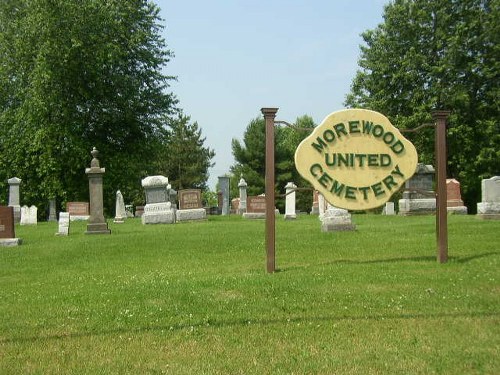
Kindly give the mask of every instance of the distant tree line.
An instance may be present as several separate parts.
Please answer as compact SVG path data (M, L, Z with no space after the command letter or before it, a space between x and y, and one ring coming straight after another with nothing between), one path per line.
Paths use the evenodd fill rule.
M214 152L205 146L198 124L182 113L175 95L168 90L174 77L164 74L164 68L173 56L161 34L162 26L158 8L152 1L140 0L120 1L106 0L3 0L0 5L0 202L6 205L8 189L6 179L15 176L21 178L21 204L35 204L43 214L49 198L56 198L59 204L67 201L88 200L88 179L83 170L90 165L92 146L100 151L101 166L105 167L105 205L108 215L114 214L115 191L120 189L128 202L139 204L144 200L140 180L148 175L163 174L170 178L173 188L192 187L206 188L208 172Z

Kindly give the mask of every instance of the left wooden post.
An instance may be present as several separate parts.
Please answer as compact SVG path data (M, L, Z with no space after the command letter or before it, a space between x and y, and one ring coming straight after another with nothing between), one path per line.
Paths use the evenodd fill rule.
M274 121L278 108L262 108L261 111L264 116L265 122L266 150L265 155L266 159L265 168L266 166L265 181L266 211L266 237L267 271L269 273L274 273L276 268L275 267L275 193L274 189L275 181L275 168L274 141Z

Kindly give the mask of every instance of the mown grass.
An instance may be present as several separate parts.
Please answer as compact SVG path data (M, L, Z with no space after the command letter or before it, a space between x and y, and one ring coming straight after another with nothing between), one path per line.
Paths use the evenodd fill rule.
M274 274L265 273L264 221L245 221L239 217L210 217L207 222L143 226L138 219L130 219L124 224L109 223L112 235L84 235L85 223L73 222L70 237L56 237L57 223L39 223L37 227L16 226L16 235L24 240L18 248L0 248L0 374L161 374L500 374L500 222L479 220L472 216L449 216L449 263L437 264L434 217L396 217L373 215L355 215L355 232L321 233L317 217L301 216L295 221L277 220L276 261L279 271Z

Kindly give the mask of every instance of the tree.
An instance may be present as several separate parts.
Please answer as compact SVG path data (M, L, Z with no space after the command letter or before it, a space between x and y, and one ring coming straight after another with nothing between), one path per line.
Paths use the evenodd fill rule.
M126 197L141 195L140 178L155 166L163 144L165 119L175 111L176 101L174 96L166 92L172 78L161 71L172 56L160 34L159 9L152 1L140 0L121 1L111 0L5 0L0 3L0 117L0 187L4 188L6 178L15 175L23 179L23 202L44 207L48 198L56 197L58 201L88 199L88 183L84 170L91 161L90 150L95 146L100 152L101 165L106 166L105 185L105 205L110 210L114 209L115 190L120 189Z
M432 109L451 109L452 113L449 119L448 142L448 176L456 178L461 182L464 199L470 211L474 211L480 196L480 180L500 173L500 126L498 122L500 88L498 84L500 69L500 26L498 22L500 15L499 0L428 1L424 0L396 0L385 7L384 22L377 27L362 34L365 45L361 46L360 69L353 81L350 94L346 97L346 105L374 109L387 115L395 125L401 128L412 128L432 121L431 114ZM433 129L428 130L408 136L415 144L423 162L432 164L434 160Z
M167 176L173 188L177 189L196 188L207 190L206 184L209 176L208 169L214 165L211 161L215 155L214 151L208 147L203 146L206 138L202 137L201 130L198 126L197 122L190 124L190 117L180 114L170 122L166 135L163 156L159 162L159 169L161 173Z
M238 196L239 192L237 187L240 177L243 176L248 185L247 191L248 195L258 195L265 192L265 121L260 116L249 123L243 137L243 143L236 139L232 139L232 149L236 164L229 169L234 177L231 180L231 196ZM275 192L276 196L284 194L286 184L290 181L294 182L298 187L311 186L299 176L294 164L294 156L296 147L308 133L291 128L275 126ZM297 119L297 126L303 128L314 127L312 118L306 116ZM297 208L306 210L311 208L312 193L308 194L311 199L304 198L308 208L304 207L302 195L308 193L299 193ZM284 198L277 198L277 206L280 210L284 210Z

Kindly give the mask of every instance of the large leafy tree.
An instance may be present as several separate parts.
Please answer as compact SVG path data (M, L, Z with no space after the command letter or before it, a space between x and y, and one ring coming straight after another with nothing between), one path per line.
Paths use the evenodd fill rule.
M456 178L461 182L465 202L471 211L475 210L475 204L480 198L480 180L500 173L500 127L499 123L500 71L500 0L464 0L460 1L438 0L396 0L385 6L384 21L376 28L363 33L364 44L361 48L360 68L352 84L352 89L346 100L348 106L369 108L385 113L399 128L414 128L421 124L431 122L431 110L436 109L450 109L452 113L449 119L448 142L448 176ZM434 145L433 130L429 129L409 136L416 145L421 161L432 164L434 159Z
M170 78L161 71L172 56L160 34L159 9L152 1L142 0L118 1L112 0L4 0L0 4L0 134L0 186L3 195L6 177L18 176L23 179L22 191L24 203L44 206L50 197L56 197L59 201L88 199L88 183L83 169L90 164L90 149L95 146L101 153L101 165L106 166L105 185L105 201L108 208L112 207L116 189L121 189L125 197L140 194L140 178L155 165L164 140L164 126L166 119L175 110L176 98L167 92Z
M190 117L180 113L177 117L170 121L165 140L166 142L163 152L163 157L160 158L159 165L159 171L163 174L168 177L173 188L178 189L198 188L204 190L208 189L206 184L209 174L207 170L215 164L211 161L215 155L214 151L204 145L206 138L202 137L202 133L197 122L190 123Z

